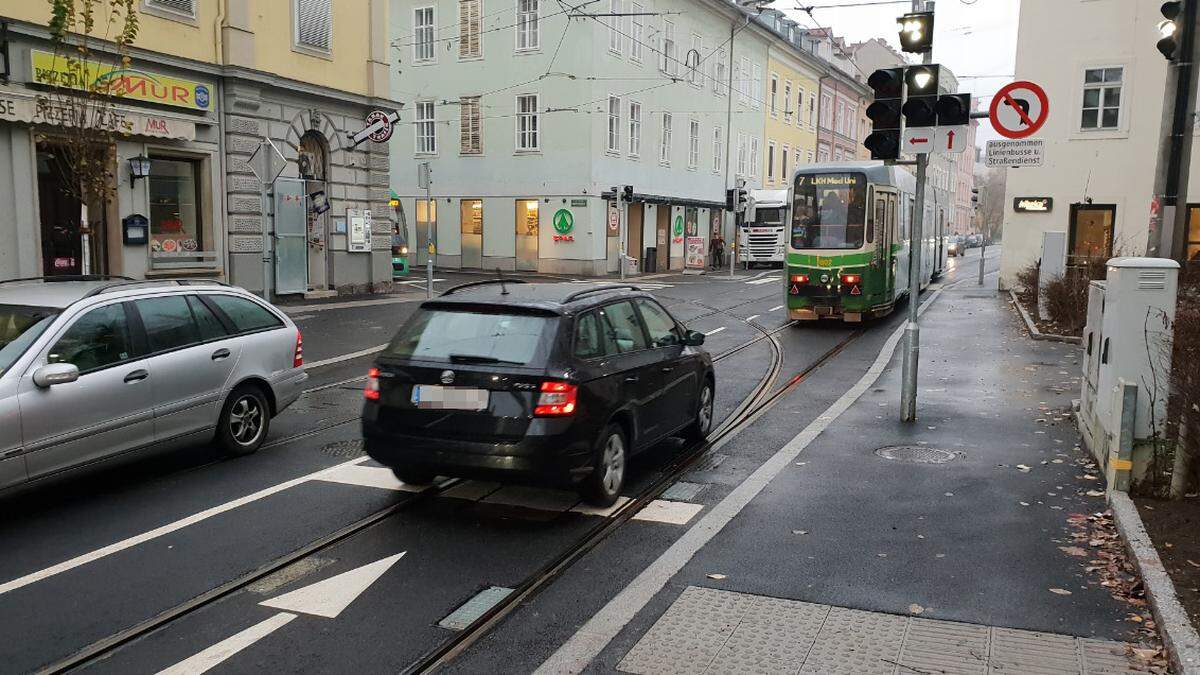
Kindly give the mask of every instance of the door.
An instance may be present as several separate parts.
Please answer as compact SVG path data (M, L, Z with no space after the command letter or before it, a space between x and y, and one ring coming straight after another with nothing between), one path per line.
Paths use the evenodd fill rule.
M656 244L656 264L655 269L658 271L666 271L669 267L670 245L670 236L669 236L671 208L665 205L661 205L657 210L657 220L656 227L657 231Z
M638 260L640 266L644 255L643 244L643 220L644 212L642 203L630 203L627 209L627 217L626 254L630 257Z
M82 274L84 254L80 227L81 203L66 186L71 174L61 149L52 145L39 145L37 152L38 195L43 271L45 276Z
M478 199L463 199L461 203L461 268L482 269L482 247L483 223L482 200Z
M886 193L883 197L886 201L886 219L881 229L883 233L884 263L883 269L887 272L885 287L887 300L892 302L896 297L896 286L898 270L896 255L895 244L898 240L897 201L896 193Z
M279 295L302 294L309 290L309 272L307 198L304 191L304 181L292 179L277 179L274 185L274 228L275 293Z
M0 420L5 420L5 424L0 424L0 490L23 482L27 479L26 459L23 453L22 435L17 394L19 379L14 377L0 380Z
M677 429L691 421L698 405L697 396L700 389L695 360L684 358L683 331L670 314L655 301L647 299L638 299L636 303L645 324L651 350L655 357L654 367L661 378L662 391L658 394L652 414L663 423L663 432Z
M76 319L40 357L20 381L18 395L29 476L35 478L151 444L153 440L153 376L148 361L136 350L134 322L125 304L114 303L90 310ZM32 381L32 371L44 363L73 363L80 369L78 381L39 388Z
M656 414L665 383L665 374L659 370L657 354L651 349L642 322L630 301L621 301L603 307L599 311L604 327L619 350L623 381L634 404L638 428L638 445L643 447L660 439L663 434L670 431L668 423Z
M1116 205L1072 204L1070 208L1069 226L1068 265L1081 264L1092 258L1102 257L1106 259L1112 255L1114 226Z
M214 427L223 403L222 394L241 353L241 341L230 337L220 320L197 296L176 295L136 300L133 304L144 327L151 371L162 375L150 384L154 395L155 437L159 442Z
M515 222L516 226L516 271L536 271L538 267L539 247L538 241L539 227L539 203L536 199L516 200Z

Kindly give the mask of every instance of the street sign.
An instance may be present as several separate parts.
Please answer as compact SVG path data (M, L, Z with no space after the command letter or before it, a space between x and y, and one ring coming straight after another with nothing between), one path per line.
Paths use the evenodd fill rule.
M271 185L287 167L287 160L270 139L264 138L251 156L249 162L252 170L261 183Z
M1044 161L1044 141L1040 139L1022 139L1020 140L989 140L986 145L985 158L985 164L989 167L1012 167L1041 166Z
M967 125L937 127L934 135L933 152L939 154L960 154L964 152L968 144L969 129Z
M418 188L428 190L431 183L431 168L429 162L423 162L418 165Z
M394 111L390 113L375 109L366 116L366 127L351 136L352 145L356 146L366 140L370 140L377 143L382 143L388 141L393 133L394 125L398 122L400 117L399 112Z
M996 132L1007 138L1014 139L1026 138L1037 132L1046 121L1049 109L1048 98L1045 92L1039 85L1025 81L1016 81L1005 86L993 97L989 111L989 117Z
M935 127L915 127L904 129L902 136L901 147L901 152L907 154L928 153L934 150Z
M619 233L620 225L620 214L618 202L609 202L608 215L608 236L615 236Z

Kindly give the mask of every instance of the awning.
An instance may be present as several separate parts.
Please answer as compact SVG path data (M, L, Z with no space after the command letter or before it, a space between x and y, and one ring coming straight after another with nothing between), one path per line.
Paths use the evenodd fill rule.
M111 105L98 109L99 115L93 115L87 126L106 129L135 136L191 141L195 139L195 124L193 120L174 115L116 105ZM76 126L75 121L78 111L63 103L59 97L42 93L5 87L0 87L0 121L61 126Z

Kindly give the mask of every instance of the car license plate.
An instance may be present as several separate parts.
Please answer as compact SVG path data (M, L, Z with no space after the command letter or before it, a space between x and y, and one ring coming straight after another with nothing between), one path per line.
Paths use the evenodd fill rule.
M446 387L438 385L414 385L412 392L412 402L416 407L426 409L465 410L471 410L478 411L487 409L489 401L489 392L483 389L452 387Z

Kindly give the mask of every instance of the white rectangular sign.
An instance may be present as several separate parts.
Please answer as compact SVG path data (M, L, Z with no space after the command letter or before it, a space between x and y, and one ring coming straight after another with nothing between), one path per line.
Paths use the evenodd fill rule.
M986 145L986 153L985 162L988 167L1015 167L1042 166L1044 162L1044 139L1020 139L1018 140L989 140Z
M902 135L901 150L903 154L929 153L934 151L934 139L936 132L936 127L918 127L914 128L905 128Z
M939 154L960 154L964 152L968 144L968 127L963 125L937 127L934 137L933 152Z

